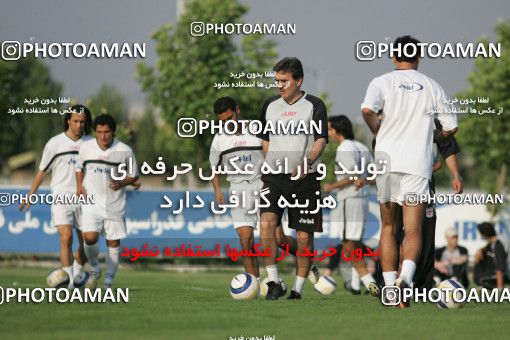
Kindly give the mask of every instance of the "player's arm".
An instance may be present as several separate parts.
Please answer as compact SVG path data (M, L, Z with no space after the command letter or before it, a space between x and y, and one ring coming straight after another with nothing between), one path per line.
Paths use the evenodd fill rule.
M38 171L32 183L30 190L28 194L29 196L36 193L39 187L43 181L47 173L46 172L42 170L38 170ZM24 206L26 211L28 211L30 207L30 203L28 200L27 202L23 201L19 204L19 210L23 210Z
M437 136L439 140L453 136L457 132L458 128L457 118L456 114L451 112L451 107L447 103L447 97L443 89L438 85L438 90L436 97L437 98L436 107L438 109L437 118L441 124L442 128L439 135Z
M109 185L112 190L116 191L126 186L133 185L137 182L139 176L138 173L138 167L135 156L132 150L130 149L126 152L126 156L124 160L124 164L128 164L131 161L133 165L131 171L124 179L120 180L112 180Z
M75 172L76 184L76 193L78 196L85 195L86 193L84 187L83 189L83 184L84 174L82 170L77 171Z
M453 177L452 182L452 187L455 193L460 194L463 192L463 180L460 174L457 158L456 154L453 154L446 158L445 161L446 165L450 172Z
M368 126L371 131L376 136L380 127L380 121L378 117L376 112L375 112L369 108L363 108L362 110L362 114L365 122Z
M348 178L344 178L340 180L332 183L324 184L323 189L324 193L329 193L334 190L344 188L350 185L355 181Z
M378 83L378 77L370 82L363 102L361 106L362 115L364 120L373 134L376 136L380 127L380 120L377 113L383 109L384 104L384 100L382 91Z
M214 171L214 165L220 166L221 160L220 155L221 153L216 143L218 139L214 138L210 148L209 160L211 168L211 170L213 173L213 177L211 181L215 194L215 200L216 204L225 204L224 196L221 190L220 178Z
M221 190L220 177L216 175L212 178L211 182L213 186L215 194L215 200L216 204L223 204L225 203L224 196Z
M264 157L266 157L269 149L269 142L270 138L268 133L263 133L264 129L262 129L261 133L260 133L256 136L261 139L262 139L262 148ZM262 127L265 128L266 122L266 114L267 108L269 104L269 100L266 100L261 110L261 114L259 119L262 124Z
M500 290L504 288L504 277L503 273L505 272L507 263L507 255L505 251L503 246L500 241L497 241L495 247L494 251L495 255L496 277L497 288Z

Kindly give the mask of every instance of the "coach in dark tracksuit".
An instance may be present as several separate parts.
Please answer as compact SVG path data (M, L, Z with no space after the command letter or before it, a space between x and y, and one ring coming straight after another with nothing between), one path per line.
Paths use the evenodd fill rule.
M415 287L429 289L433 287L435 283L433 279L435 258L435 231L437 218L434 204L430 202L426 209L422 229L422 243L420 256L416 264L416 270L413 279ZM445 161L451 156L455 155L460 152L460 148L453 136L450 136L445 139L439 140L437 131L441 131L441 127L438 121L435 119L436 128L434 135L434 142L437 146L438 152ZM399 251L403 240L404 232L402 209L400 208L398 216L398 223L401 227L398 228L396 239ZM379 283L383 285L382 271L379 260L377 263L376 278ZM433 173L429 183L430 195L433 196L435 192L435 182ZM459 181L463 181L457 173L453 176Z

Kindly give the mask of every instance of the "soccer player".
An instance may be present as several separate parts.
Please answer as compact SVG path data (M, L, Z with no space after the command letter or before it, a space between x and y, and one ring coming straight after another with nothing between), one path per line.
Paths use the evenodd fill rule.
M229 194L241 197L243 192L246 199L245 205L232 209L231 214L235 228L240 240L242 250L252 250L254 245L254 231L259 221L258 214L249 214L248 211L253 210L256 198L253 193L262 189L263 184L261 180L261 167L264 161L264 156L262 150L262 141L252 134L242 134L239 127L238 132L234 134L215 134L211 145L209 158L211 167L218 166L231 170L230 162L234 159L237 166L242 169L249 164L253 166L253 173L248 175L238 174L228 174L227 179L230 184ZM240 108L232 97L220 97L214 104L214 112L218 120L223 122L232 121L241 124ZM289 252L296 255L297 243L293 237L285 235L279 221L276 234L279 246L283 248L288 244ZM257 257L244 256L242 259L245 272L252 274L259 279L259 266ZM216 174L211 180L215 193L215 203L220 204L226 203L221 189L220 177ZM319 279L313 275L308 276L312 282ZM316 272L318 277L318 268L314 266Z
M331 211L331 223L341 223L343 251L351 255L356 249L362 247L362 240L366 215L368 211L368 198L369 192L366 187L356 188L354 184L354 176L345 175L337 175L337 181L323 186L323 191L327 194L337 189L337 207ZM339 143L336 154L335 162L341 164L346 170L364 169L362 176L366 176L365 165L371 163L372 158L367 147L354 139L353 125L345 115L329 117L328 128L328 135L330 139ZM358 261L352 261L352 274L351 287L353 291L360 292L360 279L371 295L378 297L381 292L373 277L367 270L365 262L362 258Z
M64 132L52 137L45 145L38 171L33 181L28 195L35 194L48 172L52 171L51 186L51 194L73 196L76 191L76 182L74 172L74 167L78 157L78 152L82 144L91 139L89 135L92 123L90 110L82 105L73 105L64 116ZM60 238L60 261L63 269L70 277L69 289L73 288L74 277L79 275L86 260L83 250L83 238L80 230L81 220L81 205L54 203L51 207L52 220L58 231ZM73 261L72 249L73 227L75 228L79 241L78 249ZM18 206L21 211L24 207L28 211L30 207L30 202L23 202Z
M274 126L278 122L309 123L313 120L322 131L312 133L280 134L265 129L258 135L262 140L265 162L275 170L279 164L287 164L278 174L262 174L264 187L270 190L266 197L270 203L269 207L261 208L261 240L263 248L271 251L272 256L263 258L269 279L266 300L277 300L282 295L282 287L278 281L278 271L276 263L277 242L276 237L276 226L287 208L290 227L296 230L297 243L299 253L305 253L305 248L312 252L314 232L322 232L322 213L320 209L313 215L298 207L281 208L278 203L282 196L289 202L309 200L308 212L317 210L317 198L320 194L320 184L316 175L319 159L327 143L327 114L325 105L320 99L301 90L304 75L301 62L297 58L285 57L274 66L275 79L278 84L280 95L267 99L263 106L260 120L265 128L270 121ZM311 256L298 256L295 282L288 299L301 299L303 286L311 266ZM298 179L291 181L291 176ZM304 175L306 166L308 174Z
M435 251L434 278L435 282L439 283L443 280L453 278L459 280L466 289L469 285L469 281L467 276L468 258L468 250L458 244L458 233L456 229L451 227L446 230L445 235L447 245L443 247L439 248Z
M97 117L93 122L96 138L88 141L81 146L76 167L76 185L77 195L85 194L93 195L95 203L83 207L82 218L82 229L85 242L84 249L91 266L91 286L96 286L101 273L100 266L98 260L99 248L98 241L100 231L105 235L108 250L106 257L106 275L103 285L104 289L111 288L119 263L119 252L120 240L127 237L125 218L126 191L125 187L129 185L137 185L138 173L137 166L133 151L130 147L114 138L116 129L116 122L110 115L104 114ZM125 176L121 176L119 170L123 166Z
M498 237L493 224L488 222L485 222L478 225L478 229L483 239L487 241L487 243L485 247L478 249L475 255L474 280L476 284L488 289L492 289L496 288L500 290L504 288L504 284L510 283L510 277L508 273L508 250Z
M387 160L387 173L376 176L377 194L380 205L382 223L380 241L380 255L385 285L396 285L401 288L410 286L416 269L416 263L421 249L421 229L427 203L414 201L415 199L429 194L429 181L431 177L433 160L432 153L434 122L434 115L430 112L437 112L437 116L443 128L440 133L440 138L445 138L457 132L457 119L455 114L447 113L446 94L439 84L417 70L419 63L419 41L408 35L396 39L394 45L398 46L402 53L391 58L397 69L372 80L369 86L363 103L361 107L363 116L367 124L376 137L375 156L376 163L380 160ZM398 278L396 265L397 253L396 235L397 229L396 218L398 205L402 206L405 237L402 247L403 251L402 269ZM382 109L383 119L379 121L377 114Z

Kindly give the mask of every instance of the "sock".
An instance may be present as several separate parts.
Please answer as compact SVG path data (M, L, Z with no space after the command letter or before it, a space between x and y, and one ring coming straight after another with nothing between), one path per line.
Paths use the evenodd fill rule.
M296 275L295 280L294 286L293 286L292 290L296 291L297 293L301 294L303 289L306 278L300 277Z
M366 288L368 289L369 284L373 282L375 282L375 280L371 274L369 273L368 273L362 277L361 276L361 280Z
M106 257L106 271L105 282L110 284L112 283L118 268L119 262L119 247L115 248L108 247L108 253Z
M74 279L73 272L73 267L71 266L67 266L69 267L63 267L62 269L69 275L70 281L68 287L70 289L74 288L73 279Z
M414 261L410 260L404 260L402 264L401 274L399 275L405 279L407 284L410 285L413 279L416 268L416 265Z
M93 271L99 273L100 269L99 262L98 263L99 247L98 245L96 241L96 243L92 245L84 244L84 251L91 266Z
M397 277L397 273L396 271L393 271L389 272L383 272L382 275L383 273L384 282L386 286L394 286Z
M351 280L351 288L354 290L360 290L360 277L355 267L352 267L351 269L352 273Z
M278 283L278 271L276 263L275 265L272 265L266 266L266 270L268 275L269 281L273 281Z
M75 277L82 272L83 268L83 265L82 265L76 261L76 258L73 263L73 276Z

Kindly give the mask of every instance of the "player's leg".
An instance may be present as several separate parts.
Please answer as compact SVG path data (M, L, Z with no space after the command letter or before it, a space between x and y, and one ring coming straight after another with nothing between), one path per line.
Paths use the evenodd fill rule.
M100 249L98 243L99 236L99 232L95 231L83 231L84 243L84 251L91 267L91 274L95 275L98 278L100 275L100 267L98 258Z
M83 272L83 267L87 261L87 258L85 254L84 247L84 240L82 232L80 230L76 230L76 234L78 239L78 247L75 256L73 264L73 273L75 277L79 275Z
M119 264L119 254L120 240L112 240L106 239L107 250L108 249L106 256L106 273L105 278L103 284L103 289L112 288L113 281L117 272Z
M111 288L116 274L118 269L120 257L119 248L120 250L120 240L121 240L127 237L127 231L126 226L125 219L108 219L104 221L104 234L106 239L108 251L106 255L106 272L105 279L103 283L103 289Z
M395 216L398 210L398 204L393 202L388 201L380 204L381 220L380 245L380 262L381 264L383 277L385 285L394 286L397 277L396 258L397 254L396 229Z
M242 250L245 251L253 250L254 242L254 228L251 226L241 226L236 228L237 233L239 238ZM253 256L243 256L242 259L243 265L245 272L249 273L253 275L258 279L260 278L259 269L258 258Z
M341 254L343 247L342 242L335 247L336 251L337 252L330 257L328 262L327 267L324 273L325 276L331 276L333 275L335 270L339 268L341 258Z
M262 247L265 251L267 248L271 256L264 257L264 263L267 273L269 279L268 284L268 292L265 299L272 300L276 300L282 294L283 290L279 283L279 278L276 260L277 256L276 227L278 219L278 214L271 212L263 212L261 215L261 223L260 238Z
M60 260L63 270L68 274L70 278L70 282L68 288L73 288L73 279L74 281L73 269L72 262L73 264L72 245L72 227L69 223L64 225L56 225L59 234L60 244Z
M294 285L290 294L289 299L300 299L301 297L305 281L309 274L310 268L312 264L312 258L309 256L298 256L296 259L296 273ZM307 248L312 254L314 250L314 233L312 232L297 230L296 232L298 248L298 252L302 254L306 253Z

